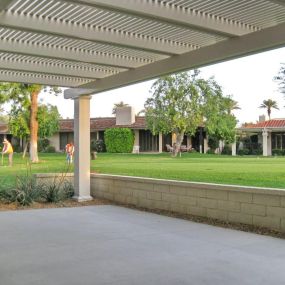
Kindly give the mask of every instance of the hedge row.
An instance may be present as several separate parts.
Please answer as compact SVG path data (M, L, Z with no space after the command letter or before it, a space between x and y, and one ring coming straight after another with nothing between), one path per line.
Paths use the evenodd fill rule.
M134 135L133 131L127 128L110 128L105 131L104 135L106 148L107 152L114 153L131 153L133 149L134 139Z

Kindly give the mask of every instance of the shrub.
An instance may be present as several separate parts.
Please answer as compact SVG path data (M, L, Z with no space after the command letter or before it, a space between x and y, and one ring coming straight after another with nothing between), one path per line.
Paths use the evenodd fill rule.
M215 150L213 149L208 149L207 152L207 154L215 154Z
M40 184L36 183L36 178L30 175L26 175L28 176L18 176L16 182L16 186L12 187L3 188L0 193L0 197L1 201L8 203L12 203L15 202L22 206L28 206L32 204L33 202L37 201L41 201L43 196L43 186Z
M263 153L263 152L262 148L256 148L258 149L253 149L251 152L252 155L262 155Z
M210 149L214 150L218 148L219 146L219 140L218 138L214 136L210 136L208 139L208 145L210 148Z
M134 135L132 131L130 129L126 128L110 128L105 131L104 135L107 152L114 153L131 153L133 149L134 139Z
M54 146L48 146L45 151L47 153L55 153L56 151Z
M106 151L106 147L104 141L102 140L92 140L91 142L90 149L91 147L91 151L101 152L105 152Z
M246 148L238 150L238 155L249 155L250 154L250 150Z
M225 145L221 153L223 155L231 155L232 154L232 150L230 145Z
M15 153L20 153L22 150L21 146L17 144L18 145L13 145L13 149Z
M73 186L69 181L65 180L58 182L55 178L54 181L50 183L44 184L44 190L43 195L46 202L55 203L57 203L65 200L72 197L74 194L74 190Z
M45 152L48 147L49 147L50 143L50 142L49 140L45 138L46 139L39 139L38 144L38 148L39 152Z
M272 151L272 155L278 156L282 156L283 155L283 151L280 149L273 149Z

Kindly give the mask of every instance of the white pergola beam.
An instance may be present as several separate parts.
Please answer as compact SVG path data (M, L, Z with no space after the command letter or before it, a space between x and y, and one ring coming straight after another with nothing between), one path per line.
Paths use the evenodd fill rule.
M31 31L43 34L56 35L67 38L72 38L86 40L96 42L111 44L123 47L132 48L148 51L164 54L174 55L177 54L181 54L196 48L190 46L143 36L133 35L121 32L117 32L110 30L108 31L101 28L94 28L73 24L67 22L55 21L45 18L14 13L8 11L0 13L0 26L22 30Z
M195 51L189 52L179 56L175 56L161 61L138 68L132 71L128 71L103 79L102 79L79 86L81 90L73 89L65 90L65 98L72 98L82 95L81 93L82 88L94 90L88 94L94 94L135 83L151 79L164 75L200 67L215 63L232 59L264 51L283 46L285 46L285 23L240 37L227 40Z
M197 11L185 10L173 6L160 4L155 1L149 1L119 0L121 1L113 0L61 0L67 2L83 4L111 10L145 18L162 21L166 23L200 30L212 33L220 34L228 36L240 36L255 31L254 27L226 19L220 19L217 17L203 14L202 12L198 13Z
M40 45L37 45L33 43L29 43L16 41L6 40L4 39L0 41L0 51L7 52L11 52L26 55L38 56L50 58L54 58L64 60L69 60L81 62L86 63L107 65L107 66L123 68L136 68L144 63L133 59L131 60L127 59L127 57L115 56L111 56L108 54L104 54L100 53L92 54L91 52L75 50L70 48L69 49L65 49L44 44Z

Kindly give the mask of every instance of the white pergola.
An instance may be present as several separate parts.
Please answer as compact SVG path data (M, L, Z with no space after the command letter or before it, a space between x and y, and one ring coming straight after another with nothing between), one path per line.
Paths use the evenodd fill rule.
M75 181L76 199L81 200L90 199L90 167L89 148L90 138L89 107L90 95L150 79L167 74L207 65L279 47L285 46L285 0L0 0L0 80L71 87L64 92L65 99L74 99L75 133L75 143L77 151L75 163ZM260 68L267 68L260 63Z

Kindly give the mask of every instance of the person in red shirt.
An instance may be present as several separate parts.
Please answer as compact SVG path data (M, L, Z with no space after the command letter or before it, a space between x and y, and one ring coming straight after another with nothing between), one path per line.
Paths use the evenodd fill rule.
M65 148L65 151L67 155L66 157L68 165L69 163L70 165L73 161L74 150L74 146L72 142L71 142L67 144Z

